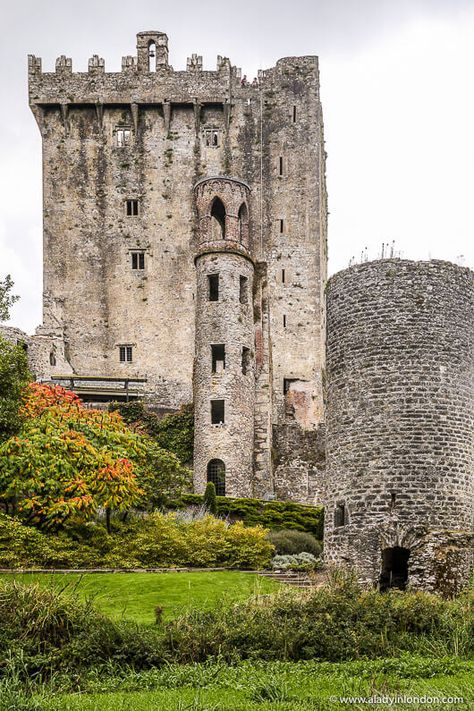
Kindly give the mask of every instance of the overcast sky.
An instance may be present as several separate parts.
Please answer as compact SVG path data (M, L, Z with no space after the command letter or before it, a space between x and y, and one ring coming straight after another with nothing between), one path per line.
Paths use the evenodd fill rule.
M396 250L409 259L449 259L474 268L474 0L239 0L235 2L211 0L133 0L82 0L73 5L62 0L17 0L1 7L0 75L2 106L0 138L0 278L10 272L22 300L14 307L10 323L31 332L41 322L41 149L39 132L27 105L27 53L43 57L43 71L53 71L55 58L63 53L73 58L73 70L86 71L88 57L96 53L105 58L107 71L119 71L122 55L135 54L135 33L153 28L167 33L170 41L170 62L176 70L185 69L186 57L195 52L204 56L204 67L214 69L218 53L227 56L251 78L259 68L271 67L279 57L302 54L319 54L328 164L330 273L346 267L353 256L358 262L365 247L370 258L379 257L382 243L395 241Z

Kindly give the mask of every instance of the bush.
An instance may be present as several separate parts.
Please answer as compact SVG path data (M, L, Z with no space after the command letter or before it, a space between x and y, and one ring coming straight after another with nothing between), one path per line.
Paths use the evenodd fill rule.
M272 568L275 570L280 570L285 571L289 570L298 571L313 571L317 569L319 562L317 558L310 553L302 552L294 555L278 555L273 558L272 563Z
M75 671L110 661L142 669L161 664L164 659L163 643L158 631L151 628L142 628L130 623L115 623L97 611L88 603L79 602L75 597L36 584L30 585L0 581L0 659L5 665L5 660L11 657L21 659L23 672L26 677L39 673L44 676L58 670Z
M267 528L281 530L291 530L307 532L321 540L323 536L323 507L313 507L292 502L274 501L264 501L256 499L221 497L217 496L217 516L226 517L236 520L241 520L248 526L261 525ZM194 504L203 504L203 497L195 494L184 494L179 501L172 502L172 507L179 508Z
M278 531L271 531L268 536L269 540L275 547L277 555L293 555L305 552L310 553L316 557L320 557L322 552L322 547L321 542L316 539L312 534L305 532L294 530L282 530Z
M231 525L226 522L209 515L193 520L184 521L174 514L154 513L145 520L136 535L121 541L119 546L105 560L111 560L111 556L118 556L148 567L188 566L193 567L224 567L258 569L269 565L274 546L266 539L267 531L259 526L247 528L240 522Z
M351 577L340 577L325 586L303 594L289 588L269 597L259 598L228 608L205 612L192 611L167 626L168 644L173 650L176 660L198 662L218 654L228 661L240 659L293 660L312 659L338 661L396 656L405 651L419 652L436 650L439 656L472 654L474 650L474 621L472 597L463 596L455 600L446 600L427 593L391 591L382 594L374 590L362 590Z
M217 513L217 504L216 491L215 486L213 482L208 482L204 494L203 501L206 508L211 514L216 515Z

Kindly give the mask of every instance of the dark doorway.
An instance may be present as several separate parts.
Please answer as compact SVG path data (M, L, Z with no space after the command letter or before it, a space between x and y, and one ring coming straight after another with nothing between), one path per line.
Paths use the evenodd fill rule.
M218 459L210 460L207 466L207 481L214 483L216 490L216 494L219 496L225 496L225 465L223 461Z
M410 554L410 550L405 548L396 546L396 547L387 548L382 551L382 569L380 579L380 591L385 591L391 588L396 588L401 590L405 590L408 580L408 562Z

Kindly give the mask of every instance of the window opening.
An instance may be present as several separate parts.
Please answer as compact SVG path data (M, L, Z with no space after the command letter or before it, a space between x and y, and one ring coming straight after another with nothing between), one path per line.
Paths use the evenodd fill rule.
M208 277L209 297L209 301L219 301L219 274L209 274Z
M49 361L51 366L56 366L56 357L54 351L51 351L49 355Z
M117 128L115 132L116 139L116 143L117 147L123 148L131 143L132 132L130 128Z
M284 221L285 220L281 219L279 221L279 228L280 234L283 234L284 230Z
M347 512L345 504L337 504L334 514L334 527L341 527L345 525L347 521Z
M226 217L226 213L224 205L220 199L216 197L213 202L211 212L212 234L212 239L214 240L225 239Z
M245 375L249 373L251 369L251 355L250 348L246 347L242 347L242 358L241 365L242 373Z
M285 269L282 269L281 272L281 280L284 285L285 282Z
M283 316L283 328L286 328L287 324L287 318L285 314Z
M380 577L379 586L381 592L388 590L390 588L397 588L401 590L405 590L408 580L408 563L410 555L410 550L402 547L395 546L382 550L382 568Z
M119 358L120 362L132 362L133 358L133 349L131 345L123 345L119 346Z
M212 359L212 373L221 373L225 368L225 344L217 344L211 345Z
M279 158L279 175L282 176L283 176L283 158L281 155Z
M139 201L136 199L130 199L126 201L126 212L127 216L137 216L139 213Z
M207 466L207 481L213 483L215 487L217 496L225 496L225 465L223 461L218 459L210 460Z
M239 300L242 305L248 303L248 277L240 276L239 285Z
M205 146L208 147L216 148L221 145L220 134L220 130L213 128L209 128L203 130Z
M156 44L154 41L150 41L148 45L148 71L151 72L156 71Z
M211 424L224 424L225 420L225 400L211 400Z
M285 396L288 392L289 392L291 384L297 382L298 382L299 378L284 378L283 383L283 392Z
M292 119L293 117L293 123L295 123L297 118L297 108L294 104L293 109L293 114Z
M248 211L247 207L244 202L240 207L238 212L239 228L239 238L240 242L246 242L248 235Z
M145 270L145 255L144 251L137 251L131 253L132 265L132 270Z

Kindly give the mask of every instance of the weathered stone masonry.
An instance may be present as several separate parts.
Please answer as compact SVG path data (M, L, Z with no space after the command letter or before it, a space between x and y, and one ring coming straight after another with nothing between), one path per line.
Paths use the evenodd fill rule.
M222 460L226 466L226 494L274 497L278 489L305 502L319 498L320 486L305 470L304 445L323 419L322 369L324 360L323 294L326 275L326 215L325 158L317 57L284 58L249 84L227 58L218 57L216 71L204 70L198 54L188 58L186 71L174 71L169 64L167 35L156 31L137 34L137 57L123 57L121 73L106 73L104 60L94 54L86 72L73 72L71 58L58 57L55 72L43 72L40 59L29 56L29 100L43 138L44 214L44 300L42 336L60 341L66 359L43 368L44 377L73 374L98 378L147 378L143 393L154 406L168 411L196 398L196 489L204 488L209 461ZM226 235L214 240L210 212L221 187ZM222 301L211 303L204 293L209 269L221 272ZM212 345L225 345L225 372L213 373L210 352ZM223 426L209 423L211 400L225 399L225 420ZM235 302L238 275L248 275L249 304ZM301 455L298 468L284 454L293 440L299 442ZM243 375L241 348L248 348L250 363ZM245 194L245 215L239 216L241 189Z
M404 260L384 260L353 267L329 279L327 299L328 332L327 347L327 466L325 532L326 560L356 567L362 580L388 585L405 583L407 571L410 585L452 593L468 581L472 562L474 451L474 272L443 261L412 262Z

